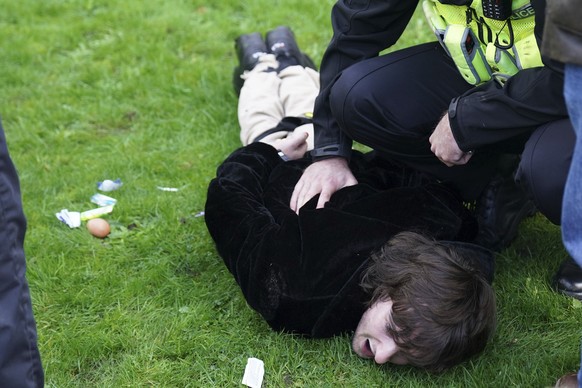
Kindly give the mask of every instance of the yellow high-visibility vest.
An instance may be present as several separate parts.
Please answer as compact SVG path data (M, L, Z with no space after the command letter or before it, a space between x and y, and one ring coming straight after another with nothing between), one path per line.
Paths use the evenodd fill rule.
M461 5L443 4L438 0L423 0L423 8L426 18L434 30L438 39L454 61L461 74L469 84L476 85L495 78L502 82L522 69L543 66L539 49L534 35L535 15L533 8L528 0L513 0L512 5L512 15L506 20L495 20L484 16L481 0L468 1L469 5Z

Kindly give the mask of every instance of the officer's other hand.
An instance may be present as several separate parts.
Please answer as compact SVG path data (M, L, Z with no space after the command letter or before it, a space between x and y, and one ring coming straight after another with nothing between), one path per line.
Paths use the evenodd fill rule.
M460 149L453 135L450 125L448 114L445 114L436 127L429 139L431 146L431 150L439 160L449 167L466 164L472 156L472 151L465 152Z
M295 186L291 199L290 204L291 209L298 213L300 208L315 195L320 194L316 208L323 208L325 204L335 192L344 187L358 184L356 179L349 168L347 160L341 157L334 157L315 162L306 168L302 176Z

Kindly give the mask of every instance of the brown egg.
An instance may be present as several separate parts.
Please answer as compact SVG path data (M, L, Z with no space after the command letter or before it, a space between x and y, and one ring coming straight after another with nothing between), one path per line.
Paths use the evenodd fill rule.
M100 238L104 238L109 235L110 231L110 227L109 223L105 220L100 218L96 218L88 221L87 226L88 231L94 236Z

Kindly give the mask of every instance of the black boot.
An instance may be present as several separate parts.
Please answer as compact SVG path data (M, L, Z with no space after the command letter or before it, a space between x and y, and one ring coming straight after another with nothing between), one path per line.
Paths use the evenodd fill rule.
M289 66L299 65L317 70L313 61L305 54L301 52L295 39L294 34L290 28L284 26L280 26L270 31L266 35L266 44L268 52L274 54L279 64L278 72Z
M253 69L259 61L260 56L267 53L267 49L264 41L260 33L256 32L255 33L245 34L238 37L235 41L235 49L238 57L239 65L234 69L233 76L233 85L236 93L239 94L244 82L241 76L245 71L249 71Z
M499 251L505 248L516 238L519 225L524 218L534 215L536 211L535 205L522 188L515 183L513 172L519 161L519 158L509 157L504 160L505 165L498 169L499 173L492 179L481 195L476 205L477 218L479 227L477 238L474 242L494 251Z
M582 268L571 258L569 258L563 262L562 262L553 280L553 285L557 291L577 299L582 300Z

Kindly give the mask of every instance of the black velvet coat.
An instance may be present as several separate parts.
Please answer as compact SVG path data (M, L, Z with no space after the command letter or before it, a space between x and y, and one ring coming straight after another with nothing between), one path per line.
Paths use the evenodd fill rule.
M307 164L306 160L282 162L274 148L261 143L254 143L233 153L219 166L216 178L210 182L205 210L205 220L218 252L240 287L249 305L259 313L273 329L297 333L313 337L327 337L355 329L369 298L359 286L360 276L367 265L369 254L398 232L412 230L445 240L469 240L475 232L474 221L451 191L421 175L356 152L351 159L351 168L360 184L337 191L324 209L315 209L316 199L304 205L298 217L289 207L289 200L294 186Z

